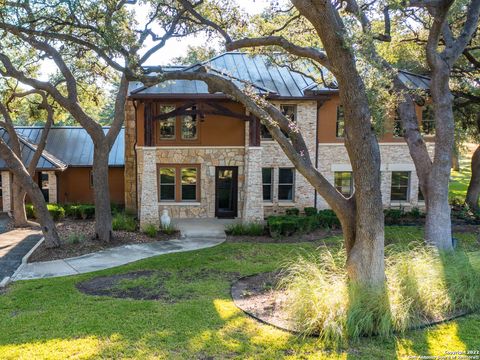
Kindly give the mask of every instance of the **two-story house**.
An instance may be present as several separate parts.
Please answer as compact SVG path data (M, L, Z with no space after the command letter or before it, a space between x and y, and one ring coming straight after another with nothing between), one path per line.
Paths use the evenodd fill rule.
M125 208L138 212L141 222L158 224L162 210L167 209L172 216L178 218L207 218L212 217L241 218L246 221L259 220L271 214L282 213L289 207L309 207L326 208L327 204L295 168L259 121L248 113L242 104L237 103L220 93L210 94L204 82L184 81L170 81L149 87L134 82L130 84L126 113L125 136ZM350 196L354 190L354 181L343 139L343 112L337 89L328 88L316 83L311 78L272 63L262 55L253 56L238 52L229 52L213 58L202 64L218 74L227 74L241 85L246 82L295 121L304 137L311 156L321 171L343 195ZM397 122L393 122L379 141L382 155L382 193L385 206L418 206L422 201L414 166ZM402 76L406 84L413 88L428 88L429 79L404 72ZM424 120L422 127L428 135L432 133L432 122ZM201 64L188 67L175 67L174 70L192 71ZM422 108L418 107L419 122L422 117Z

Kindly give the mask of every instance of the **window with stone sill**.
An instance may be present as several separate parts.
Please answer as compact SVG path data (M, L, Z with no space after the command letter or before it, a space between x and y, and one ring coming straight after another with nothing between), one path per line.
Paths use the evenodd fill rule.
M395 202L396 201L408 201L410 193L410 171L392 171L391 190L391 201Z
M262 168L262 180L263 196L263 200L266 201L272 201L273 197L273 168Z
M291 122L296 123L297 114L297 105L293 104L280 104L280 109L283 115L288 118ZM264 140L272 140L272 136L265 125L261 124L261 139ZM282 129L283 134L288 137L288 134L284 131Z
M348 198L353 194L354 186L352 172L348 171L344 171L342 172L334 172L334 185L338 192L339 191L344 197Z
M182 165L176 164L174 165L165 165L159 166L159 202L199 202L199 165Z
M292 168L279 168L278 183L278 201L294 201L294 192L295 174L295 170Z

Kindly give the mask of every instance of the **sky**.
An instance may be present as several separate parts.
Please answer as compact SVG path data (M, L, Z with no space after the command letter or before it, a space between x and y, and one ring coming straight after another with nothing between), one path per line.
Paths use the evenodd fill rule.
M195 36L190 36L178 39L171 39L167 41L166 45L148 60L145 65L166 65L171 63L173 58L186 55L187 51L189 45L193 46L206 43L206 37L202 35ZM269 4L271 0L235 0L240 7L249 14L253 15L262 12ZM48 76L58 70L52 61L45 61L41 67L41 74L42 80L47 80ZM145 11L139 10L137 15L141 18L146 16L148 8L144 7Z

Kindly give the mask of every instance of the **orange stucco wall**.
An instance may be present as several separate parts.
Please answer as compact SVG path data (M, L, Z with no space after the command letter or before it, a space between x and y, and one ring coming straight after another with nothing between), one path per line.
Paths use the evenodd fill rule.
M91 167L87 168L69 168L63 172L57 174L58 188L58 203L94 203L94 198L93 189L90 185L90 177ZM109 168L109 179L111 203L124 204L124 167L119 168Z
M338 95L334 95L331 99L326 101L320 108L317 115L318 117L318 137L319 143L343 143L345 139L336 137L336 128L337 108L340 104L340 100ZM393 115L390 123L385 124L385 131L382 137L378 139L381 142L404 142L404 139L400 137L394 137L392 132L393 122ZM416 108L417 116L420 123L422 115L422 107L418 106ZM426 141L430 140L427 136Z
M226 116L206 114L203 121L198 121L198 140L181 140L180 135L179 122L177 121L177 140L159 140L158 127L158 121L154 121L154 132L155 144L158 146L243 146L245 143L245 120ZM137 128L137 145L141 146L144 145L144 104L138 101L137 108L137 116L136 120ZM229 101L218 101L221 105L236 113L245 114L245 108L240 104ZM158 101L159 104L181 106L185 102L175 101ZM199 99L198 106L202 106L202 103Z

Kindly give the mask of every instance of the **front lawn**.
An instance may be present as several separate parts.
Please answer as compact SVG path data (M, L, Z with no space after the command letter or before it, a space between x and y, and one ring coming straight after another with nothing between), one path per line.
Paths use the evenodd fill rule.
M473 154L474 148L470 146L465 153L461 155L460 160L460 171L458 172L452 170L451 175L449 186L449 199L457 198L464 202L471 176L471 158Z
M316 338L301 338L255 321L236 308L230 297L230 284L232 277L275 270L298 253L314 250L319 243L260 244L252 243L227 243L216 247L199 251L160 256L110 270L79 276L21 282L13 284L0 298L0 359L116 358L217 359L233 358L246 359L317 359L321 358L378 359L400 358L409 355L445 355L447 351L480 350L478 331L480 327L480 314L475 314L432 328L412 332L389 340L363 339L346 349L327 350ZM167 300L137 300L85 295L75 288L79 282L99 276L146 270L162 271L166 278L164 286L169 295ZM422 230L414 227L392 227L387 229L387 243L417 238ZM457 234L462 245L471 250L478 250L474 234ZM480 254L474 251L471 255L472 265L480 265ZM340 237L325 239L326 244L337 245Z

